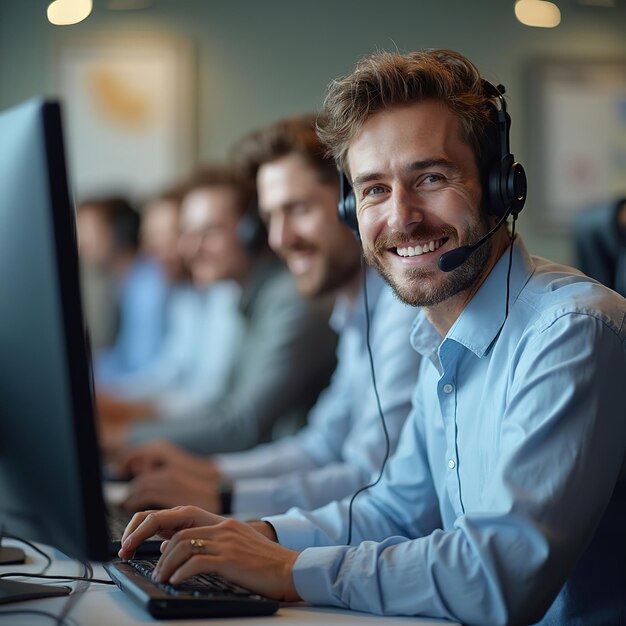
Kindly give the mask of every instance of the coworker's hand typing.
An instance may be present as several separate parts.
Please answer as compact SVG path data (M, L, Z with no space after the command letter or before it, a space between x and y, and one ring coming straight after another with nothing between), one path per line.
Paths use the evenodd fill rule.
M126 510L135 512L151 508L168 508L188 504L194 505L215 513L221 513L221 503L217 485L213 482L197 476L177 467L166 466L141 473L128 484L128 495L121 505Z
M271 539L273 532L268 524L260 523L251 525L232 519L226 519L193 506L186 506L162 511L148 511L136 514L125 531L119 556L125 559L132 558L135 550L144 540L155 534L167 539L161 546L162 555L153 576L159 582L179 583L189 577L202 572L215 573L254 592L283 601L296 601L300 599L293 582L293 566L300 552L287 549Z
M159 467L174 467L182 469L189 473L208 480L219 481L220 473L215 463L210 459L192 453L164 440L157 440L149 443L131 448L121 453L115 465L116 472L121 476L130 475L138 475L155 469Z

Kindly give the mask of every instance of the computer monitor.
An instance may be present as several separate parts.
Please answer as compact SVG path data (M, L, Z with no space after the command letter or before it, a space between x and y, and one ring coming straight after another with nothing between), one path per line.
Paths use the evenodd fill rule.
M0 113L0 528L4 533L51 545L78 560L107 560L110 551L102 492L101 473L94 418L94 405L90 371L90 358L81 306L75 216L68 185L59 103L34 100Z

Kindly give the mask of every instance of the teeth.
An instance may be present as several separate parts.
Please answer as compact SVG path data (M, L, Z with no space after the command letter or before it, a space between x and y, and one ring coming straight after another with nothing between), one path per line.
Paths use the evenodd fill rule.
M410 246L403 248L398 247L396 250L398 255L404 257L408 257L419 256L423 254L423 253L435 251L437 249L441 246L441 240L433 240L423 245L419 244L414 247Z

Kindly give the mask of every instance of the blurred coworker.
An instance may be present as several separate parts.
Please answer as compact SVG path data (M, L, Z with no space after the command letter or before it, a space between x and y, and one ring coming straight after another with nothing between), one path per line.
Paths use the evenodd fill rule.
M574 224L574 242L577 259L577 265L583 272L626 297L626 197L618 200L597 205L582 213L576 220Z
M104 384L143 366L153 358L160 348L165 330L165 315L168 286L164 273L158 264L138 253L140 217L125 199L119 198L86 201L79 206L77 216L80 253L84 263L112 276L116 284L119 325L114 346L96 353L95 370L97 382Z
M153 415L163 419L178 419L213 401L223 393L231 366L228 357L232 356L237 335L239 289L233 281L223 281L214 285L193 285L189 280L189 271L180 251L180 207L185 192L182 187L165 192L144 207L141 231L142 248L146 254L157 261L164 270L172 286L167 309L167 328L162 348L157 356L146 366L113 381L104 389L99 389L98 400L100 409L107 414L125 414L128 420L135 415Z
M372 378L366 340L367 327L359 244L350 230L337 219L338 177L334 162L324 156L324 149L315 132L315 117L305 116L283 121L247 136L239 145L236 155L251 177L256 177L261 213L268 225L270 246L286 260L302 295L313 299L331 293L336 299L331 325L340 336L337 354L338 364L330 384L309 414L308 426L293 437L262 445L250 451L205 459L183 451L163 441L138 448L125 459L120 468L123 473L146 470L133 481L125 506L134 510L151 506L170 506L193 503L216 512L268 514L282 512L293 506L312 509L355 492L379 470L386 449ZM376 272L369 268L366 273L371 345L381 403L393 451L410 405L420 359L407 341L416 310L400 302Z
M91 348L94 353L114 343L118 327L118 312L116 280L108 266L109 251L113 246L113 233L106 217L92 204L84 204L77 207L77 235L79 246L80 282L82 301L90 338Z
M196 283L208 285L225 280L234 280L242 288L238 308L240 333L233 355L223 355L232 365L225 391L213 404L175 421L156 420L114 429L104 437L110 447L123 442L133 444L164 438L196 452L213 453L246 449L270 438L277 427L300 424L326 382L333 368L336 337L327 326L327 310L322 306L315 306L301 298L288 271L269 250L265 233L257 211L252 209L251 187L234 169L224 166L215 166L197 173L182 204L181 247Z

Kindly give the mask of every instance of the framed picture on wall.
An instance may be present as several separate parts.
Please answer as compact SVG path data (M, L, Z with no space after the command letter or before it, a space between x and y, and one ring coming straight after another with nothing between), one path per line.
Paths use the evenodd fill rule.
M195 118L192 47L187 41L171 37L102 35L94 38L65 42L59 47L56 62L56 88L63 102L70 168L73 186L78 198L109 193L124 193L135 199L141 199L157 193L187 175L195 160L194 124Z
M531 136L529 172L534 189L534 202L539 204L534 213L549 230L569 230L572 219L581 211L593 204L626 195L626 60L604 61L578 60L534 62L529 71L529 101Z

